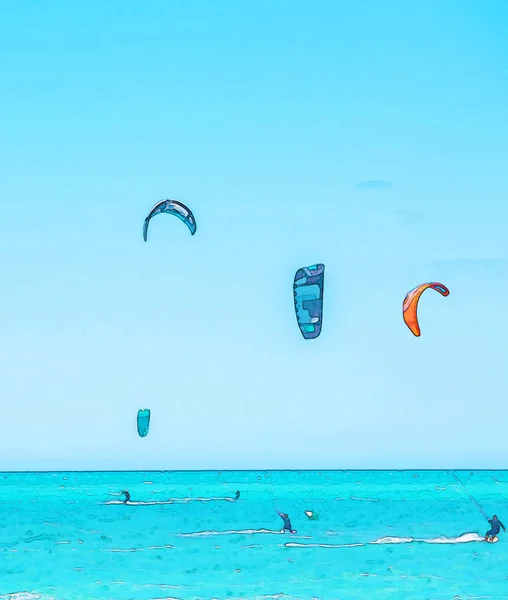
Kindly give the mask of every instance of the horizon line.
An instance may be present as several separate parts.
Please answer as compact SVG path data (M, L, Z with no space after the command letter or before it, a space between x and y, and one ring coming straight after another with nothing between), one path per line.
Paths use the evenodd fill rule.
M270 469L265 468L261 469L138 469L130 470L126 469L98 470L40 470L0 471L0 475L5 474L16 474L61 473L218 473L228 473L239 472L243 473L256 472L300 473L339 472L452 472L459 471L482 472L496 471L497 472L508 472L508 469L482 468L413 468L409 468L399 469L395 468L371 469Z

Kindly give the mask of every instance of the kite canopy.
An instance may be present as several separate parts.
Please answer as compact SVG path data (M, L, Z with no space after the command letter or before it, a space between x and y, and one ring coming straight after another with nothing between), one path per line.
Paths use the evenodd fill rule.
M151 219L155 216L162 213L170 214L175 216L185 223L189 229L192 235L194 235L197 228L194 216L191 210L182 203L176 200L166 199L168 200L162 200L153 207L146 218L144 223L143 234L145 242L147 241L148 227Z
M325 264L318 264L307 267L300 268L295 274L293 287L295 310L297 321L302 334L305 339L312 339L316 338L320 335L322 326L323 304L324 276Z
M138 433L140 437L144 437L148 434L150 421L150 409L141 409L138 411L137 422L137 427Z
M313 511L305 511L306 516L310 519L308 520L318 520L318 514Z
M415 336L420 336L420 329L417 315L417 311L419 300L424 291L429 288L433 289L445 297L449 295L449 291L443 284L435 282L430 283L425 283L418 286L409 292L406 296L403 303L403 317L406 324Z

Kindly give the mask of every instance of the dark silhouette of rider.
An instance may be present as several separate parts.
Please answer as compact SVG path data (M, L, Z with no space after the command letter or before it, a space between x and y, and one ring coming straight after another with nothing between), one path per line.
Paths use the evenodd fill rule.
M284 533L295 533L295 532L292 528L291 522L288 516L288 514L277 511L277 513L283 520L284 525L282 531Z
M500 532L500 528L502 528L506 533L506 529L502 522L498 519L496 515L494 515L492 520L488 520L489 524L491 524L491 529L485 533L485 541L487 541L489 537L492 540L494 536L495 536Z

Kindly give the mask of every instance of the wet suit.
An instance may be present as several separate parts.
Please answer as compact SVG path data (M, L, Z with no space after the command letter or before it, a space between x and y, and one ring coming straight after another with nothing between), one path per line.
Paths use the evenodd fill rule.
M284 523L283 532L287 532L291 533L293 531L291 523L287 514L283 514L277 511L278 515L282 518Z
M506 529L502 522L499 519L495 518L488 521L491 526L491 529L486 533L485 538L485 539L496 536L500 531L500 528L503 528L504 532Z
M238 500L240 496L240 492L238 491L237 491L235 496L235 500Z
M122 493L125 494L126 498L125 497L124 503L126 503L130 501L130 495L128 491L127 490Z

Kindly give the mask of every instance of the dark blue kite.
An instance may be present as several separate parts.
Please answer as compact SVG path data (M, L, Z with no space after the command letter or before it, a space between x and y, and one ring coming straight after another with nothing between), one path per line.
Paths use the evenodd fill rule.
M320 335L322 326L323 304L324 274L325 264L318 264L307 267L300 268L295 275L293 288L295 309L297 321L301 332L305 339L312 339L316 338Z

